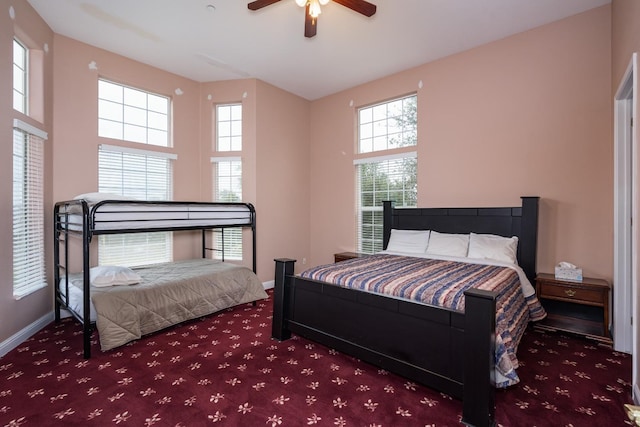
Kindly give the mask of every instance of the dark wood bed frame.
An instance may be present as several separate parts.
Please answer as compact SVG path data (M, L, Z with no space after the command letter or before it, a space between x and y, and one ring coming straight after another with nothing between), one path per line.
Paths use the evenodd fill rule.
M465 292L465 313L383 295L364 292L294 276L295 259L276 259L272 337L278 340L286 340L294 333L358 358L463 400L462 423L471 426L495 426L494 354L495 350L495 293L474 289ZM384 249L388 243L391 229L425 229L448 233L481 233L518 237L518 262L529 278L535 278L536 264L538 210L539 197L522 197L522 205L518 207L488 208L393 208L391 202L384 202Z

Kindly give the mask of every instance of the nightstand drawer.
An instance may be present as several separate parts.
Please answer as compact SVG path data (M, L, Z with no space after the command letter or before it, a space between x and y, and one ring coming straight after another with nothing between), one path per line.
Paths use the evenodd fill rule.
M335 263L347 260L368 256L368 254L361 253L355 252L341 252L343 253L338 253L334 254L334 261Z
M541 283L539 297L544 298L559 298L569 300L574 300L584 302L591 302L600 305L604 305L604 296L602 291L598 290L594 290L577 288L561 284L553 284Z
M573 282L557 279L551 274L540 273L536 278L536 293L547 313L547 317L536 323L535 327L546 330L558 330L576 333L609 345L612 343L609 327L609 295L611 287L607 280L585 277L582 282Z

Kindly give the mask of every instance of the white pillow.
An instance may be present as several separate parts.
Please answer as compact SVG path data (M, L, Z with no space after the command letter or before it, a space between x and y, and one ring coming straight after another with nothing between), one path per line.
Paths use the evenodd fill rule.
M417 253L424 253L427 248L429 240L429 230L406 230L392 229L389 241L387 247L387 251Z
M125 285L130 285L139 283L142 279L139 275L129 268L118 266L99 266L90 268L90 282L92 286L99 287L103 287Z
M468 256L470 258L486 259L517 264L517 250L518 238L515 236L509 238L490 234L479 234L471 233L470 238Z
M437 255L459 257L465 257L467 256L469 241L469 234L463 234L441 233L435 231L431 231L430 238L426 253L429 255Z

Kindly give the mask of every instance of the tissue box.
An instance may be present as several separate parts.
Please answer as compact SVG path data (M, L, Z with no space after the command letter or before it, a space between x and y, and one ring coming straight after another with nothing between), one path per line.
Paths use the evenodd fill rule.
M571 281L582 282L583 278L582 273L582 268L575 268L555 266L555 278L561 280L566 280Z

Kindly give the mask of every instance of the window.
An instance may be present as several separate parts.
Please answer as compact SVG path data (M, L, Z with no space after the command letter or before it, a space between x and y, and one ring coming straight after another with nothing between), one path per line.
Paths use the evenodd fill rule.
M164 201L172 199L172 160L177 157L170 154L151 152L146 150L130 149L102 144L99 150L99 191L109 193L116 194L141 200ZM151 233L113 234L99 236L99 249L98 264L105 265L135 266L172 261L172 232L156 232Z
M221 202L242 202L242 161L238 158L223 158L221 159L214 159L216 166L215 200Z
M358 113L359 127L359 153L365 153L374 152L409 146L415 146L417 142L417 98L415 94L406 97L375 105L359 109Z
M395 149L417 145L417 97L414 95L359 109L358 114L358 148L359 154L377 152L381 155L374 157L360 157L355 160L356 170L357 211L356 238L359 252L374 253L383 249L383 220L382 201L387 200L395 201L395 207L417 207L417 159L416 152L399 152Z
M223 152L226 151L242 151L242 104L229 104L227 105L216 105L216 142L217 151Z
M219 157L211 159L214 167L214 189L213 200L221 202L242 202L242 160L238 157ZM218 152L238 152L242 150L242 103L222 104L216 106L216 148ZM215 258L222 258L222 248L225 259L236 260L242 260L242 228L224 229L224 233L214 232L214 249L220 249L213 252Z
M382 202L386 200L393 200L395 207L415 207L417 203L417 184L416 179L417 159L414 152L405 154L397 158L378 160L374 159L356 164L358 188L358 222L357 231L358 251L365 253L374 253L383 250L383 219Z
M170 118L169 114L170 104L170 99L164 96L125 86L105 80L99 78L98 85L98 136L109 138L166 147L170 146L169 129Z
M28 51L26 47L15 38L13 41L13 108L18 111L24 114L27 114L27 100L28 74L27 65Z
M214 196L213 194L214 201L223 202L242 202L242 162L240 158L212 158L215 171ZM224 229L224 234L217 232L214 233L214 248L224 248L225 260L242 260L242 229L238 228ZM214 251L214 258L222 258L222 253L218 251Z
M13 294L15 298L19 299L39 289L46 287L44 249L44 205L43 196L44 140L48 139L46 133L25 123L14 119L13 140Z

